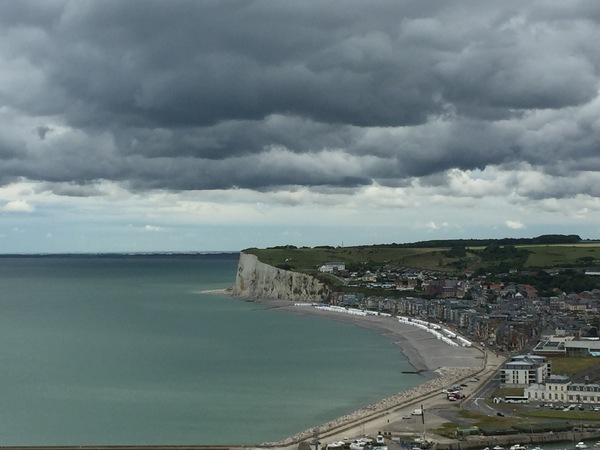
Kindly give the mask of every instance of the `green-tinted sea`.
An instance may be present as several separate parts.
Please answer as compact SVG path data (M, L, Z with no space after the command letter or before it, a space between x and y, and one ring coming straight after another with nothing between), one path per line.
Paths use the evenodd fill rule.
M348 324L304 316L204 292L234 285L238 254L210 255L11 257L0 257L0 445L255 444L279 439L319 425L421 382L420 376L401 373L411 368L397 347L375 332Z

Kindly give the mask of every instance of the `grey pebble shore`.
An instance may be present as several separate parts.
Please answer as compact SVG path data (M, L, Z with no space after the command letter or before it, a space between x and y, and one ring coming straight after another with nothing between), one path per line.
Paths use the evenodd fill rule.
M260 301L259 303L299 314L312 315L345 322L375 330L393 341L401 350L415 370L425 377L426 381L422 384L398 393L366 407L317 427L321 433L343 427L397 407L415 402L419 399L433 393L437 393L460 380L464 379L481 370L484 364L484 356L482 351L473 347L453 347L434 337L425 331L401 322L394 318L381 316L358 316L317 309L311 306L296 306L286 301ZM285 447L313 437L315 427L277 442L263 443L262 446Z

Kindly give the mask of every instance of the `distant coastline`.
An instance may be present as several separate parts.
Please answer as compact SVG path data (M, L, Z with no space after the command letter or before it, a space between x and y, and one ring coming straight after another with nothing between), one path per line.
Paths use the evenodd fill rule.
M72 258L87 257L110 258L146 257L174 257L183 256L187 257L212 256L224 255L225 256L232 256L239 255L239 251L202 251L194 252L159 251L155 252L85 252L79 253L75 252L55 253L12 253L0 254L0 258L45 258L49 257L56 258Z

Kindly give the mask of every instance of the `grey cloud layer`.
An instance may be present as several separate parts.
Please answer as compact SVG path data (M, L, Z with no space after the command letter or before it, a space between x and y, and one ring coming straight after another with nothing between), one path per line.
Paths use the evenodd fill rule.
M290 185L358 186L375 182L400 186L412 177L428 177L452 168L470 169L524 162L551 174L600 170L600 106L598 98L600 59L600 5L596 2L521 2L333 1L329 2L94 0L30 2L5 0L0 3L0 111L5 125L0 125L0 182L6 183L21 177L48 182L60 194L86 195L87 190L59 189L57 182L82 185L99 179L116 180L136 189L209 189L235 187L270 189ZM587 183L582 181L580 191L592 193Z

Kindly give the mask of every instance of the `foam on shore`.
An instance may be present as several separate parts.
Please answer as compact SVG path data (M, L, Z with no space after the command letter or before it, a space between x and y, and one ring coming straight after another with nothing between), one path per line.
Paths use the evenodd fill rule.
M196 291L196 293L203 294L212 294L227 295L231 295L233 291L233 288L229 287L230 288L218 289L206 290Z

